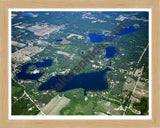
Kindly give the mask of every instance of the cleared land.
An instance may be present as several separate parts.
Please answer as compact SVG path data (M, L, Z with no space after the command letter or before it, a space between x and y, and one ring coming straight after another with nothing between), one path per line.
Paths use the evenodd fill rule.
M42 110L46 115L59 115L60 110L67 105L70 101L70 99L69 99L64 96L61 97L57 95L57 96L52 99L51 100ZM40 113L37 115L41 115L41 113Z
M35 26L29 27L26 29L32 32L34 32L35 35L42 36L47 35L53 32L58 32L59 30L64 28L64 25L58 26L49 26L45 24L45 25L38 26L40 25L36 24Z
M11 41L12 45L15 46L19 47L23 47L27 44L20 43L16 41Z
M64 55L70 57L70 59L74 59L72 58L76 55L74 54L70 55L69 53L61 51L57 51L57 55L58 54Z
M43 49L36 46L32 46L34 47L26 47L21 49L17 51L12 54L12 59L16 61L21 62L23 63L28 61L31 60L31 57L36 54L42 51L43 51Z
M75 36L79 39L83 39L83 36L76 34L69 34L71 35L67 36L67 38L70 38Z

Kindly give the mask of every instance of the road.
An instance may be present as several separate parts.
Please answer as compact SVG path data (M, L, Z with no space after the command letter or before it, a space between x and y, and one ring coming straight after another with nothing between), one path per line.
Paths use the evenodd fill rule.
M125 113L128 107L133 94L135 90L140 79L144 68L144 66L142 66L141 74L138 76L138 79L134 88L131 95L127 105L125 108L123 115L125 115ZM137 66L141 60L149 45L149 42L146 47L140 57L137 63Z
M138 77L138 79L134 88L131 95L127 105L125 108L123 115L125 115L125 113L130 103L132 96L133 95L135 91L139 81L143 72L144 66L142 66L141 73Z
M13 104L15 103L22 98L25 94L24 92L22 95L22 96L17 99Z
M26 95L30 100L37 108L41 113L42 115L46 115L44 113L38 106L32 99L26 92L24 89L24 92L21 97L16 100L13 104L19 100Z
M26 92L24 89L24 93L30 100L37 108L42 114L43 115L45 115L43 111L39 108L37 104L35 104L35 103L31 98Z
M149 43L144 50L137 63L137 65L138 65L142 58L147 49L149 45Z
M140 77L139 77L133 90L129 100L127 106L125 108L123 115L125 115L125 113L130 103L132 96L134 93L138 83L140 79Z

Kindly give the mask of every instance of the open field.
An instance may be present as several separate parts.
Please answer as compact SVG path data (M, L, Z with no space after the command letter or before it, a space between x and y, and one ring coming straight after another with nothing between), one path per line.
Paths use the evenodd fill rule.
M60 110L67 105L70 101L70 99L69 99L64 96L61 97L57 95L57 96L52 99L51 100L42 110L46 115L59 115ZM37 115L41 115L41 113L40 113Z
M70 57L70 59L74 59L72 58L76 55L74 54L72 54L72 55L66 52L61 51L57 51L57 54L60 54Z
M11 41L12 45L19 47L23 47L27 44L20 43L16 41Z
M29 27L26 29L32 32L34 32L35 35L42 36L49 34L53 32L58 32L61 28L62 30L64 26L63 25L59 26L54 26L42 25L40 26L37 24L34 26Z
M83 36L76 34L69 34L71 35L67 36L67 38L70 38L75 36L79 39L83 39Z
M19 62L27 62L27 61L31 60L31 58L29 58L36 54L42 51L43 51L43 49L36 46L32 47L26 47L21 49L17 51L12 54L12 59Z

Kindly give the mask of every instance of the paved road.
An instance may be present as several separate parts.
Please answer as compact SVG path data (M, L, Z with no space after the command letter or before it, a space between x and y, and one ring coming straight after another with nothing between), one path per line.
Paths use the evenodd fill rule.
M137 63L137 65L138 65L142 58L148 47L150 45L148 44L141 55Z
M135 86L133 90L130 98L126 107L125 108L123 115L125 115L125 113L128 107L133 94L135 90L140 79L144 68L144 65L142 68L141 74L139 76ZM146 47L140 57L137 63L137 66L141 60L149 45L149 42Z
M35 103L31 98L26 92L24 89L24 93L30 100L37 108L42 114L43 115L45 115L45 113L39 108L37 104L35 104Z
M46 115L44 113L38 106L31 98L26 92L24 89L24 92L21 97L16 100L13 104L17 102L19 100L26 95L30 100L37 108L42 114L42 115Z
M142 66L141 74L139 76L135 86L133 90L127 105L125 108L123 115L125 115L125 113L130 103L132 96L134 93L140 79L144 68L144 66Z

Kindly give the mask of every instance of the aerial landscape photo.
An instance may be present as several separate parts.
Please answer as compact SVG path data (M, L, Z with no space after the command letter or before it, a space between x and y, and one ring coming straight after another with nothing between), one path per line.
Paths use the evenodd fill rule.
M145 11L36 11L11 11L11 59L11 85L9 85L11 88L11 115L31 115L36 116L59 115L97 115L102 116L120 115L124 116L132 115L134 116L149 115L149 47L149 12Z

